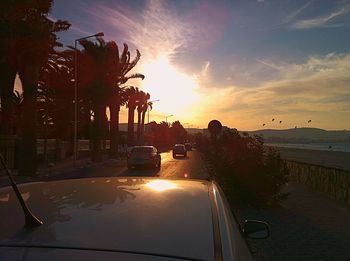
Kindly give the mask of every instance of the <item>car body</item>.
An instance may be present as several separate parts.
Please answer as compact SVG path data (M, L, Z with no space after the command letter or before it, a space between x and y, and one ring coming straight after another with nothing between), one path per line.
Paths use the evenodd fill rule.
M106 177L102 178L88 178L21 184L19 188L26 203L34 214L43 221L42 225L29 229L23 227L24 219L20 206L11 187L0 188L0 259L5 260L98 260L104 258L108 260L173 260L177 259L188 260L253 260L239 226L233 217L221 189L213 182L199 180L146 178L142 177Z
M184 144L187 151L191 151L192 150L192 146L191 143L186 143Z
M146 166L151 166L151 167L160 169L161 165L161 157L157 149L153 146L135 146L130 149L130 150L127 157L127 165L129 169L133 167Z
M181 144L175 144L172 151L173 157L176 157L177 155L181 155L185 157L187 157L187 151L185 147L185 145Z

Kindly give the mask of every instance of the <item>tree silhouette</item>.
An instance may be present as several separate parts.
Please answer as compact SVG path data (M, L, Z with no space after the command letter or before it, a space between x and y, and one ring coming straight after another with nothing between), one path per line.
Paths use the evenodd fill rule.
M123 50L120 56L118 46L114 41L108 42L109 52L110 52L108 57L109 61L109 69L110 73L108 75L109 99L107 103L110 110L110 134L111 139L110 156L112 158L116 156L118 151L119 131L119 117L120 107L126 104L126 98L125 100L124 89L120 86L125 83L130 79L135 78L139 78L143 80L145 77L143 74L137 73L129 75L128 74L137 64L141 56L140 52L136 49L136 55L134 59L130 61L130 52L127 44L123 43Z
M147 98L145 103L143 104L141 122L141 132L140 134L143 139L144 137L145 121L145 117L148 110L148 109L152 110L152 107L153 103L149 101L150 97L150 95L151 94L147 93Z
M139 98L137 102L138 121L137 128L137 140L139 144L140 144L143 132L145 113L147 110L148 105L148 101L150 98L150 94L142 91L140 91L138 98Z
M0 2L0 68L2 75L0 83L1 88L0 93L2 105L2 113L3 121L7 123L4 131L7 135L11 130L13 122L13 107L10 101L12 95L16 73L21 79L23 90L22 118L21 123L21 158L19 173L22 175L35 175L36 171L36 106L37 86L41 70L46 63L49 54L53 52L54 48L60 45L57 40L56 33L68 29L70 25L65 21L59 21L54 22L47 17L53 3L53 0L38 0L18 1L4 0Z
M134 145L134 114L137 104L138 98L139 100L140 90L136 87L132 86L125 88L125 93L127 98L128 118L128 145L130 146Z

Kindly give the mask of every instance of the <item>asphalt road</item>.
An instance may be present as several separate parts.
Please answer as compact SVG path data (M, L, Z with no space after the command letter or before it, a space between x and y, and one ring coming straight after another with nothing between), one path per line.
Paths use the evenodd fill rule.
M172 158L172 151L169 151L161 153L162 162L160 171L149 168L140 168L128 170L126 166L126 160L108 160L101 163L93 163L87 162L74 169L69 168L69 169L57 171L48 169L41 175L35 178L15 176L15 179L18 184L27 182L38 181L45 181L65 179L78 178L101 177L128 176L140 176L151 177L153 176L165 178L181 178L202 179L206 179L208 175L201 158L199 152L195 151L189 151L187 157L182 157ZM6 176L2 176L0 180L0 187L8 186L9 182Z
M160 170L155 170L143 168L128 170L126 169L119 174L122 176L158 176L162 178L183 178L200 179L204 179L208 177L207 173L204 167L201 157L197 151L190 151L187 153L187 157L180 157L172 158L172 151L167 152L161 153L162 162Z
M142 176L149 177L156 176L164 178L179 178L204 179L208 177L207 173L200 155L197 151L189 151L187 157L179 157L173 158L171 151L161 153L161 169L157 170L145 167L139 168L134 168L130 170L127 169L125 160L120 161L114 160L109 160L101 164L94 164L81 166L80 168L63 173L49 175L43 179L46 180L50 180L72 178L95 177L103 177L107 176L111 177L116 176Z

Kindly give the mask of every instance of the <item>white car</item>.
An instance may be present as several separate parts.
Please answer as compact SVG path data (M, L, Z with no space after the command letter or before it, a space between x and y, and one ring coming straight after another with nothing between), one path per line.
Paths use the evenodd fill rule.
M13 189L9 187L0 189L0 260L179 260L253 260L246 244L243 233L233 217L223 194L218 185L212 182L200 180L143 178L139 177L112 177L110 178L92 178L30 183L18 186L25 203L43 224L35 226L25 225L25 219ZM267 237L269 233L267 224L257 221L246 221L246 235L257 238Z

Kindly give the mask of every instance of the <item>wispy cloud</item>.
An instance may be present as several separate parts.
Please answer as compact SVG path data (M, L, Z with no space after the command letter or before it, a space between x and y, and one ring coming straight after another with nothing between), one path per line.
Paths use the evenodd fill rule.
M228 125L237 127L243 129L253 129L260 128L262 123L274 117L279 117L285 124L279 127L291 127L305 123L303 119L311 118L318 122L318 127L330 129L341 129L348 128L348 118L350 118L350 76L348 73L350 70L350 55L330 53L324 56L315 56L311 57L304 63L299 64L287 63L272 65L279 68L279 78L261 83L255 87L233 86L228 86L224 89L207 89L204 95L206 97L204 109L201 111L202 117L217 115Z
M136 12L125 7L121 6L114 8L104 6L100 4L87 11L103 20L112 27L112 32L114 27L115 35L111 35L115 39L121 39L141 49L141 52L152 58L156 57L160 53L164 56L172 56L181 51L181 49L186 47L192 38L192 29L186 25L185 22L180 20L176 13L175 15L173 10L167 7L167 3L163 1L151 0L146 5L141 12Z
M349 21L345 20L341 20L341 17L342 18L349 15L350 13L350 5L348 2L344 3L342 4L344 5L339 6L334 10L333 10L329 13L318 16L314 18L299 20L293 22L290 26L291 29L303 30L307 29L316 28L339 27L343 26L347 26L349 25Z
M284 24L287 23L291 22L293 20L300 14L315 1L313 0L311 0L307 2L296 10L291 13L286 17L282 23Z
M280 71L281 69L280 67L272 63L270 63L266 61L260 59L256 59L256 61L266 66L275 70Z

